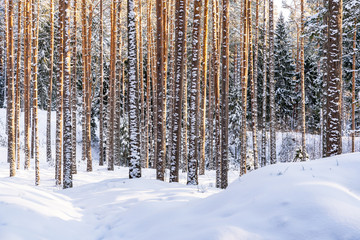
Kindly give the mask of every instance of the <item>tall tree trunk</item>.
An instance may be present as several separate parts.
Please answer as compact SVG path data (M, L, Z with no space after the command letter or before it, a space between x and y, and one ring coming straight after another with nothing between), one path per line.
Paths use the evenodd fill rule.
M87 78L86 99L87 103L86 116L86 144L87 152L86 150L87 166L87 170L88 172L92 171L92 163L91 142L91 123L92 101L92 83L91 62L92 55L91 53L92 47L91 49L92 41L92 31L93 9L93 4L91 1L89 8L89 16L87 43L87 55L86 53L87 61L87 75L86 80Z
M341 119L341 103L342 99L341 95L342 79L342 1L329 0L328 10L329 12L327 44L328 44L327 69L328 74L327 91L327 107L326 111L328 115L326 123L326 156L331 156L343 153L342 152L342 142Z
M25 33L24 42L24 116L24 122L25 140L24 138L25 146L25 163L24 168L25 170L29 169L30 165L30 107L30 96L31 64L32 60L31 56L32 40L31 42L32 36L32 10L30 1L25 1L25 25L24 29Z
M356 97L355 95L356 83L355 79L356 75L356 39L357 31L355 26L354 30L353 39L353 53L352 72L352 152L355 152L355 105ZM355 25L356 23L356 18L354 21Z
M116 40L117 40L116 9L117 1L113 0L111 4L111 44L110 48L111 50L110 55L111 53L110 60L110 76L109 83L110 81L109 88L110 93L109 100L109 111L108 116L109 114L108 139L109 143L108 144L109 151L108 152L108 170L114 171L114 129L115 107L115 90L116 68Z
M104 160L105 156L104 151L104 112L103 101L104 95L103 97L104 73L104 61L103 56L104 58L103 41L103 0L100 0L100 33L99 31L100 39L100 97L99 118L99 155L100 153L99 160L99 165L102 166L104 165Z
M72 163L73 165L72 156L72 120L71 107L72 97L70 93L71 91L71 62L70 39L71 41L70 32L70 1L66 0L60 0L64 1L63 6L63 11L64 21L63 25L64 29L63 31L64 57L64 89L63 104L64 126L63 137L64 141L63 150L63 187L64 189L72 187Z
M203 92L201 106L201 125L200 127L201 131L200 144L200 157L199 174L204 176L205 172L205 156L206 134L206 101L207 79L207 71L208 49L208 16L209 8L208 10L209 0L205 0L204 5L204 16L203 20L204 24L203 35L203 46L202 53L203 55L201 63L202 65L202 78L203 82L202 84L203 88Z
M258 35L259 29L258 31L259 25L259 0L256 0L255 5L256 5L255 14L255 25L254 46L254 59L253 66L252 87L252 123L253 139L253 143L254 165L255 170L259 167L258 156L257 136L258 122L258 115L257 90L258 68Z
M222 88L221 90L222 94L222 98L221 103L223 110L222 109L221 132L221 159L222 157L221 166L221 188L223 189L227 188L228 184L228 143L229 109L229 99L228 101L229 93L229 29L229 16L230 0L223 0L222 13L222 46L221 50L222 70Z
M59 11L60 15L59 20L59 36L60 34L59 43L59 58L60 70L57 81L57 101L56 124L56 154L55 173L56 185L60 185L62 181L61 182L62 173L61 175L62 162L63 130L63 86L64 62L63 35L64 15L63 6L64 2L60 0L59 5Z
M122 27L121 18L121 1L117 1L117 46L116 69L116 79L115 83L116 87L115 98L115 116L114 135L115 133L114 142L114 164L119 165L121 164L121 134L122 136L121 129L121 99L120 95L121 89L122 65L122 59L121 61L122 53L122 42L121 25Z
M173 132L172 137L173 135L171 150L170 177L170 182L179 182L179 168L181 148L181 128L182 110L183 92L184 70L184 50L186 41L185 40L186 34L184 34L186 19L185 20L187 1L185 0L179 0L181 1L176 1L175 30L175 83L174 81L175 86L173 109L174 107L172 120Z
M47 111L47 127L46 138L47 160L48 164L52 164L52 159L51 138L51 110L52 100L53 76L54 54L54 4L53 0L50 0L50 63L49 70L50 68L49 79L49 88L48 92Z
M21 9L23 4L22 0L19 0L18 5L18 17L17 46L17 56L16 71L15 102L15 131L14 131L16 158L17 162L16 167L19 171L20 167L20 79L21 57L21 27L22 9ZM0 54L0 58L2 58L1 53Z
M222 145L221 145L220 113L220 78L219 73L220 65L219 42L220 44L219 29L219 1L213 1L213 44L214 64L214 79L213 77L214 85L215 107L215 152L216 174L216 187L219 188L221 187L221 149Z
M182 129L183 134L182 163L182 170L183 172L187 172L188 162L187 164L188 158L188 129L187 125L188 121L188 98L187 93L188 89L187 68L188 63L187 48L187 26L188 22L186 20L188 15L187 11L189 3L189 0L185 5L185 10L184 37L184 42L185 40L184 47L184 78L183 80L184 82L182 91L184 95L183 98L183 116L184 114L183 121L183 131Z
M266 23L267 25L266 16L266 0L264 2L264 8L263 25L264 31L263 29L264 34L263 55L263 87L262 100L263 98L262 107L262 141L261 148L262 146L261 155L261 167L266 166L267 161L266 160L266 146L267 142L266 133L266 115L267 97L266 93L267 93L267 45L267 34Z
M140 144L139 133L138 108L138 101L136 92L138 88L138 75L136 70L137 62L137 52L136 29L136 15L134 11L135 5L134 0L128 0L128 49L129 69L128 68L129 75L129 134L130 138L129 143L130 147L129 172L129 178L137 178L141 177L140 149L139 148Z
M151 96L150 92L151 88L150 83L151 85L151 71L152 73L151 64L152 52L151 48L152 44L152 35L151 18L152 6L152 2L153 1L149 0L147 2L147 54L147 72L146 70L147 75L146 82L147 86L146 93L146 109L145 130L145 142L144 140L145 146L144 144L145 152L145 167L149 169L149 132L151 129L151 127L149 131L150 120L150 104Z
M140 93L140 135L141 143L140 154L142 167L145 167L145 156L144 158L145 152L145 107L144 102L145 98L144 96L145 94L144 89L143 58L143 48L142 27L142 1L138 0L138 25L139 33L137 37L138 37L139 47L138 45L139 61L139 71Z
M306 130L305 105L305 69L304 48L304 27L305 23L304 18L304 0L301 0L301 28L300 32L301 36L300 37L300 56L301 70L300 74L301 86L301 117L302 143L302 157L301 161L306 161L306 155L307 157L306 148Z
M82 22L82 62L83 66L82 67L83 71L82 82L82 114L83 112L82 119L82 159L84 162L87 158L86 153L87 149L86 138L86 105L87 107L86 100L86 91L87 83L86 85L87 73L87 65L88 67L87 60L87 18L86 20L87 12L87 5L86 0L82 0L81 12Z
M34 148L35 168L35 185L39 185L40 181L39 164L39 144L38 123L38 53L39 45L38 47L39 37L39 31L40 7L39 0L37 0L36 5L37 5L36 26L35 34L34 59L34 75L33 84L34 82L33 91L33 99L34 97L33 109L34 137Z
M194 11L193 28L192 37L193 35L192 44L191 78L190 103L190 110L189 121L190 125L189 134L189 149L188 164L188 168L187 185L198 185L198 135L198 112L199 100L200 68L200 53L201 21L200 16L202 4L202 0L194 0Z
M15 176L16 172L15 138L15 126L14 122L15 118L15 108L14 79L14 44L13 40L14 36L13 29L13 22L14 8L12 0L8 0L8 9L5 10L8 11L8 36L9 42L7 42L8 55L7 56L7 68L9 73L8 78L8 92L7 96L8 122L7 130L8 138L8 161L10 164L10 177Z
M156 169L157 175L157 179L164 181L165 165L165 155L166 143L163 135L167 133L165 133L164 129L166 122L164 110L164 90L163 92L164 84L164 48L163 44L164 40L164 27L163 23L164 19L163 12L164 7L163 5L163 1L159 0L156 0L156 22L157 26L156 41L157 50L156 55L157 62L156 66L156 70L157 76L156 75L157 83L157 96L156 94L157 102L157 140L157 148L155 154Z
M274 75L274 22L273 17L274 19L273 6L273 0L269 0L269 74L270 96L270 103L269 101L270 107L270 162L271 164L275 164L277 160L276 159L276 129L275 101L275 92L274 86L275 88Z
M240 171L240 175L246 174L247 156L247 119L246 117L247 113L247 94L248 78L249 60L248 62L249 46L249 27L248 4L249 0L244 0L243 29L243 47L242 70L242 100L243 104L242 121L242 133L241 138L242 136L241 160Z
M73 25L72 40L73 44L72 49L72 57L71 80L71 91L72 97L71 97L72 131L72 174L77 174L76 155L77 144L76 135L76 129L77 122L76 124L77 110L77 68L76 70L77 64L77 35L76 37L77 31L77 0L73 0Z

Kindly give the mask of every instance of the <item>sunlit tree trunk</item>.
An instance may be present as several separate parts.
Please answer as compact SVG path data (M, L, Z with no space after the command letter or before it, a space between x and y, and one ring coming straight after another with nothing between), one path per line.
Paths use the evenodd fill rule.
M110 68L109 91L110 94L108 100L109 106L108 104L109 111L108 116L109 114L108 129L108 142L109 140L108 146L109 150L108 151L108 170L114 171L114 129L115 107L115 91L116 69L116 47L117 49L116 42L117 38L116 11L116 6L117 2L116 0L112 0L111 7L111 16L110 14L111 21L111 25L110 58Z
M60 34L59 43L59 62L60 68L59 66L60 71L58 75L57 82L57 99L56 104L57 102L56 123L56 152L55 171L55 175L56 185L60 185L62 181L61 180L62 176L61 171L62 173L62 162L63 130L63 78L64 70L63 72L64 67L63 62L64 64L63 33L63 26L64 16L63 5L63 1L59 1L59 15L60 13L59 22L59 36Z
M145 130L145 139L144 143L145 143L144 147L145 155L145 167L148 168L149 166L149 130L151 133L150 120L151 122L150 115L150 111L151 96L150 92L151 88L151 74L152 70L151 68L152 48L151 50L152 44L152 33L151 18L152 6L152 2L153 1L149 0L147 2L147 55L147 72L146 70L147 75L146 82L147 86L146 93L146 109Z
M201 62L202 66L202 75L201 79L202 79L203 92L201 106L201 123L200 130L201 128L200 145L200 155L199 174L204 176L205 172L205 156L206 134L206 103L207 79L207 75L208 47L208 16L209 8L208 10L209 0L205 0L204 5L204 12L203 25L204 23L203 32L203 37L202 54L203 54Z
M8 138L8 161L10 164L10 177L14 177L16 173L16 169L15 136L15 104L14 81L14 43L13 41L14 37L13 28L13 24L14 6L12 0L8 0L8 9L5 10L8 11L8 21L7 30L8 34L7 51L8 51L7 58L7 67L9 75L7 76L8 82L7 107L8 111L8 116L7 114L8 120L7 130Z
M24 167L26 171L30 166L30 93L31 67L32 57L31 59L32 37L32 10L30 1L25 1L25 25L24 29L25 33L24 42L24 128L25 136L24 143L25 159L25 163Z
M243 12L244 10L243 19L243 46L242 69L242 99L243 105L242 110L243 108L242 117L242 133L241 138L241 144L242 142L241 153L240 175L246 174L246 162L247 158L246 154L247 150L247 121L246 117L247 113L247 94L248 78L249 62L248 58L249 52L249 27L248 4L249 0L244 0L244 5Z
M17 160L16 165L16 167L19 171L20 167L20 79L21 57L21 25L22 11L22 7L23 3L22 0L18 0L18 19L17 26L18 24L17 35L17 56L16 71L15 102L15 130L14 134L15 136L15 140L16 160ZM2 58L1 53L0 54L0 58Z

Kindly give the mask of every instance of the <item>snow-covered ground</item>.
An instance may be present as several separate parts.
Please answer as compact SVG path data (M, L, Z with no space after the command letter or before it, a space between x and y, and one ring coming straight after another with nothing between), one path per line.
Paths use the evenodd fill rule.
M9 178L9 166L6 162L6 147L1 143L4 138L4 112L0 109L0 240L75 239L93 240L108 239L130 240L147 239L215 239L223 240L242 239L271 239L278 240L319 239L360 240L360 153L350 154L301 163L280 163L259 169L239 178L237 171L229 171L230 186L225 190L214 189L215 173L211 171L200 177L200 186L185 186L186 176L183 172L180 177L180 183L168 183L155 180L155 170L145 168L142 179L128 180L128 168L117 168L110 173L105 167L99 167L94 160L94 172L87 173L85 163L80 161L78 174L74 176L74 188L65 190L56 187L54 180L54 168L48 166L45 160L45 127L40 127L40 150L40 186L34 186L35 176L32 160L30 171L23 170L23 162L15 177ZM40 126L46 126L45 113L40 111Z
M157 181L153 170L143 170L143 179L127 180L128 172L126 168L117 169L113 172L109 172L104 168L97 167L95 171L90 173L81 170L74 178L74 188L66 190L59 189L54 186L53 169L42 165L40 186L34 186L34 170L19 170L15 178L9 178L8 164L2 157L0 165L0 239L9 240L26 239L84 239L88 240L107 239L217 239L225 240L244 239L360 239L360 154L357 153L302 163L285 163L269 166L252 172L240 178L233 172L229 173L232 183L224 192L213 187L213 171L201 177L199 186L187 186L182 183L169 183ZM186 175L182 175L183 183Z

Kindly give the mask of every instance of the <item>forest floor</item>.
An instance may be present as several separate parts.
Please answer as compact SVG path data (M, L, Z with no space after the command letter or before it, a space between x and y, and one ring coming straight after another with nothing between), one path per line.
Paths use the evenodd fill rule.
M9 166L6 160L6 148L0 145L0 240L70 239L75 240L118 240L164 239L244 240L265 239L278 240L319 239L360 240L360 153L349 154L306 162L288 163L279 163L253 171L240 178L237 171L229 171L230 186L225 190L215 189L215 171L207 171L205 175L200 177L200 186L186 186L186 174L181 173L180 183L169 183L155 180L155 171L151 169L143 169L141 179L128 180L128 168L118 167L110 173L105 166L101 167L94 163L94 172L86 172L86 164L80 161L78 171L73 180L74 188L65 190L56 187L54 180L54 168L49 166L44 159L44 145L41 143L40 186L34 186L35 179L34 164L32 159L30 170L23 170L23 161L15 177L9 178Z

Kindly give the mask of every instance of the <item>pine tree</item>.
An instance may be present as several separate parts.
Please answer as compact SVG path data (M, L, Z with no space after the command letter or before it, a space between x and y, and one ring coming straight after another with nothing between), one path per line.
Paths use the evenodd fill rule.
M157 131L155 141L157 141L155 155L155 162L157 175L157 179L164 181L165 175L165 154L166 144L164 136L165 136L166 114L164 111L164 81L165 77L164 75L165 71L164 60L164 46L163 46L165 38L164 35L164 18L163 14L164 8L164 3L160 0L156 0L156 24L157 28L156 33L156 71L156 77L157 81L156 88L157 114L157 122L155 122Z
M202 4L202 0L194 0L194 11L192 39L192 46L191 77L190 84L191 82L190 91L190 107L189 122L190 126L189 131L189 147L188 166L188 170L187 185L198 185L198 174L197 170L198 166L198 126L198 115L200 81L200 37L201 31L200 27L201 23L200 20L200 16Z
M63 146L63 187L64 189L72 187L72 149L72 122L71 107L72 97L70 93L71 91L71 73L70 69L71 65L70 36L70 1L62 0L60 1L64 1L62 10L64 11L63 16L64 21L63 24L63 32L64 68L64 79L63 112L64 118L63 125L64 123L63 134L64 143Z
M171 149L170 179L170 182L179 182L179 169L181 146L181 123L182 115L183 87L184 71L184 60L185 36L184 32L186 21L185 19L187 2L186 0L176 1L176 11L175 22L176 23L175 32L175 86L173 110L174 115L172 119L173 131L173 137Z
M229 153L228 143L229 109L229 104L228 100L229 94L229 29L229 16L230 0L223 0L222 11L222 45L221 49L222 71L222 98L221 102L222 106L222 118L221 125L221 159L221 188L223 189L227 188L228 184L228 151Z
M139 130L138 112L138 101L136 92L138 88L138 74L136 70L137 62L137 49L136 32L136 28L135 19L136 15L134 11L135 5L134 0L128 0L128 47L129 69L128 68L129 76L129 134L130 138L129 145L130 143L129 176L131 178L137 178L141 177L140 148Z
M15 176L16 172L16 166L15 143L15 126L14 122L15 118L15 105L14 82L14 44L13 40L14 36L13 29L13 24L14 6L12 0L8 0L8 9L5 10L8 11L8 30L7 28L9 42L7 42L7 49L8 53L7 58L7 68L9 73L8 78L8 85L7 104L8 116L7 114L8 123L7 127L8 141L8 161L10 164L10 177Z
M328 115L326 123L326 133L325 137L326 147L326 156L330 156L340 154L342 153L342 140L341 117L341 103L342 99L341 95L342 81L342 1L329 0L328 5L329 17L328 21L327 66L327 75L328 73L326 112Z
M273 0L269 0L269 76L270 98L270 103L269 101L270 109L270 163L275 165L276 161L276 127L275 102L275 98L274 89L275 85L274 72L274 21L273 19L274 17Z

